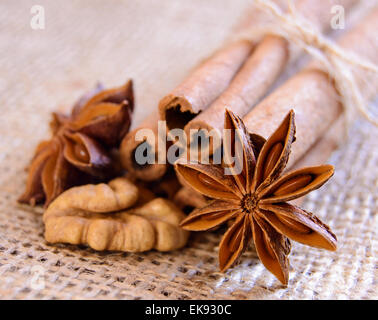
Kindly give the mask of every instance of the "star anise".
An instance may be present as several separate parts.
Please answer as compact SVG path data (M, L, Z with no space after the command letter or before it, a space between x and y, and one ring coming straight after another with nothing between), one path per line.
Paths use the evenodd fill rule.
M52 135L51 139L40 143L37 147L29 168L29 173L24 194L19 198L19 202L33 204L44 202L46 206L65 190L75 185L96 182L113 177L119 167L118 162L114 156L114 148L118 146L123 137L129 129L134 103L132 81L128 80L122 87L104 90L103 86L99 84L95 89L81 97L74 105L71 114L53 113L53 118L50 124Z
M232 139L224 139L224 146L241 166L241 173L237 172L237 165L230 168L231 174L225 174L225 165L190 163L176 163L176 170L194 189L205 195L214 199L205 207L194 210L181 224L184 229L194 231L202 231L211 229L229 220L234 221L221 240L219 248L219 263L221 271L228 269L237 260L253 239L258 256L267 269L271 272L285 285L288 281L288 258L291 248L290 239L312 246L329 250L336 250L336 237L324 223L311 213L287 202L300 197L322 186L333 174L334 170L331 164L305 168L281 175L287 163L292 143L295 139L294 111L290 111L278 128L267 140L255 134L249 134L240 118L227 109L225 117L225 129L230 129L233 134ZM242 152L236 152L239 143Z

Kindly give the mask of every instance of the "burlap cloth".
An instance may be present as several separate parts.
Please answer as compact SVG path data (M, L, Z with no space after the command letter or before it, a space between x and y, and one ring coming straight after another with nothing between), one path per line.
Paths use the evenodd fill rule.
M360 119L351 130L351 137L330 160L336 167L336 175L324 188L308 197L304 206L329 223L339 240L339 250L335 253L310 248L295 243L291 255L290 281L288 287L282 286L262 265L253 249L244 254L241 264L223 274L218 272L217 247L221 233L194 233L186 249L170 253L151 252L140 254L112 253L98 253L83 247L61 245L49 246L43 239L42 209L19 205L16 200L22 191L26 176L24 168L30 159L37 142L48 135L48 122L51 111L61 106L68 106L84 91L100 80L109 86L118 85L131 76L135 81L137 105L134 124L138 122L157 105L158 100L181 80L193 66L219 46L248 5L248 1L238 0L144 1L38 1L45 9L45 29L36 31L30 27L30 9L34 1L1 0L0 5L0 217L0 298L59 299L63 298L134 299L377 299L377 233L378 130Z

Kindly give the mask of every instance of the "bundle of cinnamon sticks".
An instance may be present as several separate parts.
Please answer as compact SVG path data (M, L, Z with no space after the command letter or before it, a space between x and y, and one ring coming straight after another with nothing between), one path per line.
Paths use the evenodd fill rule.
M162 98L157 109L136 129L126 135L121 146L121 158L124 166L132 176L144 181L155 181L163 179L169 164L153 162L140 165L135 160L135 152L138 146L150 143L134 139L139 129L147 128L158 134L158 120L165 120L167 131L176 128L184 129L188 138L197 138L200 131L222 130L225 107L242 117L248 130L267 138L289 110L294 109L296 114L297 140L293 146L288 167L318 164L325 161L343 138L344 109L335 81L321 64L314 61L284 82L281 86L269 93L279 77L283 74L289 63L299 58L303 53L292 49L287 39L276 35L268 34L260 39L252 40L241 39L229 43L203 62L169 94ZM337 42L340 47L357 55L377 65L378 39L373 31L378 29L378 8L375 8L368 16L341 37ZM330 9L335 3L331 0L320 1L300 0L294 1L297 11L307 18L311 24L321 32L328 32L330 28ZM358 87L366 101L372 99L377 90L378 83L374 82L371 74L362 69L356 69L354 74ZM182 208L202 206L207 201L185 185L175 196L175 200ZM359 5L359 0L341 0L337 2L347 10ZM265 20L263 13L253 11L254 20L248 20L250 24ZM167 151L158 147L159 137L152 147L155 153L155 161L159 158L158 153ZM215 151L211 143L203 147L211 154ZM275 1L283 10L287 10L285 1ZM372 90L364 90L364 83L369 83Z

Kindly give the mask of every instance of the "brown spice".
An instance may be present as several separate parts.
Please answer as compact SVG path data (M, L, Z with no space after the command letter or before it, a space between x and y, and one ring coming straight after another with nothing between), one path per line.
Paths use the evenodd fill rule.
M207 108L199 114L184 127L188 138L188 144L190 144L199 130L205 129L209 132L214 129L221 130L223 126L223 117L225 109L228 108L240 116L243 116L250 111L253 106L265 95L281 73L286 65L289 57L286 40L276 36L267 36L264 40L259 43L240 69L226 90ZM214 145L210 136L209 149L209 154L213 153L211 146Z
M159 104L159 112L161 120L166 120L168 130L176 128L183 129L186 123L211 104L227 87L239 69L250 54L253 47L252 41L241 40L232 43L219 50L203 62L178 86L169 94L162 98Z
M327 226L312 214L286 202L300 197L320 187L333 175L334 169L329 165L324 165L304 168L282 175L288 160L291 146L295 139L294 111L290 111L284 120L265 143L260 147L262 138L256 139L257 135L250 135L247 131L242 120L227 109L225 119L225 129L232 129L243 148L243 152L235 155L243 165L241 173L236 173L235 166L231 169L232 175L225 175L223 166L198 164L176 164L176 170L193 188L205 195L214 199L207 206L193 211L181 224L184 229L194 231L209 230L232 219L236 219L222 238L219 250L219 264L222 271L226 270L237 260L253 239L259 257L268 270L272 272L284 285L288 283L288 256L291 246L288 238L312 246L330 250L336 250L336 237ZM231 141L232 146L224 145L227 150L235 150L235 141Z
M302 52L298 47L292 45L285 38L268 34L260 40L256 36L256 42L254 50L240 69L226 90L209 106L185 125L186 135L190 137L189 144L195 139L198 134L198 129L204 135L213 130L215 134L223 129L223 116L225 107L242 117L253 109L262 97L268 93L274 83L281 74L284 69L295 62ZM330 10L333 5L333 1L324 1L316 2L309 0L293 1L297 14L304 16L316 28L325 32L331 27L329 22L331 18ZM241 32L247 36L256 28L260 27L264 28L265 23L269 25L271 17L252 5L251 11L240 24L235 31L236 33ZM342 0L338 2L347 10L358 1L355 0ZM288 11L286 0L282 1L276 1L275 2L284 12ZM209 135L210 143L205 147L210 154L214 153L213 146L213 137Z
M288 166L292 165L306 154L316 140L325 135L328 129L333 127L338 118L344 114L339 93L333 80L318 60L314 62L290 78L281 86L275 90L242 118L248 129L265 137L269 136L274 130L283 116L288 113L290 109L294 109L297 115L296 125L298 136L298 142L293 147ZM340 47L374 63L378 64L378 37L370 31L378 29L378 9L375 9L360 23L342 36L338 41ZM375 74L361 68L354 68L353 74L363 98L367 101L373 98L377 91L378 83L375 79Z
M33 204L44 202L46 206L65 190L73 186L110 178L120 170L119 161L113 151L117 148L121 140L129 128L134 104L132 81L128 80L122 87L105 90L99 84L94 90L81 97L74 106L70 115L65 115L58 113L53 113L53 118L50 124L52 135L50 140L41 142L37 147L29 168L29 173L24 194L19 198L19 202Z
M187 187L181 187L175 195L173 200L176 205L187 214L191 212L193 209L202 207L206 205L207 203L207 199L201 194L191 188Z
M166 148L161 147L164 143L164 142L158 132L158 122L159 118L157 110L148 117L135 129L126 134L120 146L120 156L123 167L134 177L144 181L154 181L160 179L166 173L168 166L166 163L158 163L159 158L163 159L165 158ZM136 151L143 143L153 155L154 163L149 163L141 164L137 163L135 156ZM155 141L155 145L148 145L148 141L137 141L136 136L139 131L144 129L148 129L152 131L156 140Z

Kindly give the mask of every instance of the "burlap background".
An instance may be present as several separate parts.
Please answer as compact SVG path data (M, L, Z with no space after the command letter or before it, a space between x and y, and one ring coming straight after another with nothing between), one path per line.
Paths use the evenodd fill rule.
M137 105L134 125L157 105L158 100L183 78L192 67L221 44L248 5L248 1L239 0L181 1L171 0L83 1L37 1L45 7L46 25L44 30L32 30L30 25L32 1L1 0L0 5L0 276L0 298L43 298L150 299L341 299L377 299L377 233L378 130L360 119L351 130L351 137L329 162L336 165L336 175L324 188L308 197L305 206L329 223L339 240L339 249L335 254L295 244L292 251L289 287L282 286L260 263L252 248L243 256L241 264L223 274L218 272L217 247L221 234L194 234L186 249L170 253L151 252L140 254L110 253L97 253L89 249L63 245L55 246L47 245L43 238L42 209L18 205L16 200L22 191L26 175L23 169L31 157L36 143L47 135L49 115L52 110L62 106L68 106L83 92L100 80L108 86L118 85L131 76L135 81Z

